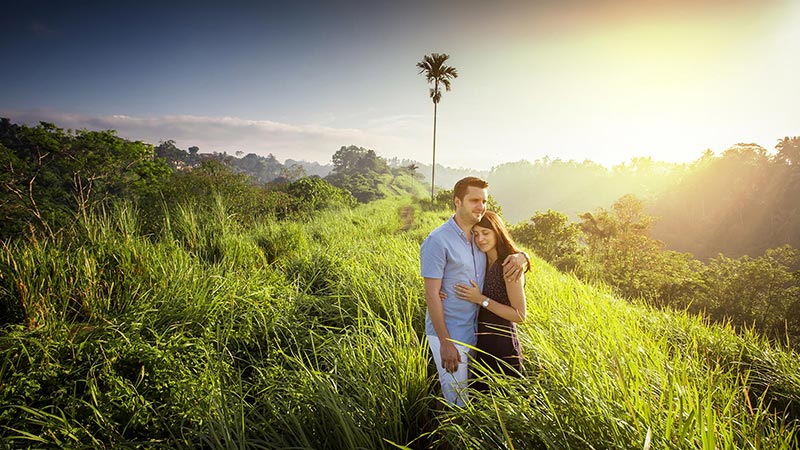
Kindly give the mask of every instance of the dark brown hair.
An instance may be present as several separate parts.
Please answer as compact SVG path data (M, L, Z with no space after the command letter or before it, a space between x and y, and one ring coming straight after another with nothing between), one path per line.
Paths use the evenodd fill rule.
M477 177L470 176L460 179L455 185L453 190L453 194L454 198L458 198L463 201L465 195L468 187L476 187L481 189L485 189L489 187L489 183L484 180Z
M521 252L512 239L508 230L504 224L502 218L497 214L491 211L486 211L483 217L476 225L485 228L493 230L496 235L496 248L498 255L498 261L504 261L507 256Z

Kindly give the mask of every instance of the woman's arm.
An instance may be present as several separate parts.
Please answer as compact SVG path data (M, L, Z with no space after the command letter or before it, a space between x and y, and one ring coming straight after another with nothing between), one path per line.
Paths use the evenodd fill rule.
M513 281L505 280L506 287L511 305L505 305L490 298L487 309L502 318L517 323L524 322L526 315L526 301L524 291L524 277ZM458 298L480 305L487 297L483 295L477 285L474 281L470 281L471 286L467 286L462 284L456 284L455 289Z
M504 279L507 292L511 306L509 306L490 301L489 310L509 321L516 322L524 322L526 318L526 298L524 290L525 278L521 277L510 281L506 277ZM498 308L503 307L512 309L517 319L517 321L510 317L503 316L499 312L495 312L492 308L495 304Z

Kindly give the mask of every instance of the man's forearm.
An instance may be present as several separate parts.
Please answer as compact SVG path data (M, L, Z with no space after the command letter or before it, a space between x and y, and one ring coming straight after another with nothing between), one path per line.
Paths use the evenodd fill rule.
M449 340L450 336L445 322L442 301L437 294L439 293L433 294L426 292L426 301L431 322L437 335L441 341Z
M442 285L441 279L425 278L425 295L428 312L432 324L437 335L442 342L450 338L449 332L447 329L444 316L442 301L439 295Z
M520 263L526 272L531 269L531 261L529 255L525 252L521 252L519 253L524 259L524 264Z

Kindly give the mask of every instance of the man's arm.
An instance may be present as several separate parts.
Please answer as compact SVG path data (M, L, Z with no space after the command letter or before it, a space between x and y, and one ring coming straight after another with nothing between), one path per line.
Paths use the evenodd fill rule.
M439 295L443 280L435 278L424 278L425 292L426 303L431 322L440 341L440 348L442 367L450 373L456 371L461 360L460 354L455 346L450 339L450 335L445 322L442 301Z
M510 281L519 280L524 274L524 273L530 269L530 259L525 252L522 252L510 255L503 261L503 275L506 280Z

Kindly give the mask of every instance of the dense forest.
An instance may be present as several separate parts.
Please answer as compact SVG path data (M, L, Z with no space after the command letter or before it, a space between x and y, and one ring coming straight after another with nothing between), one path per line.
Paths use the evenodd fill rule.
M526 276L527 320L518 326L527 376L518 379L476 370L491 390L474 394L468 407L454 409L441 404L424 337L424 303L418 263L419 245L427 234L449 217L450 194L444 189L431 202L413 164L393 166L373 151L354 146L342 147L332 155L332 171L322 179L261 157L202 156L195 148L187 151L120 139L113 131L65 131L49 123L27 127L0 120L0 161L4 167L0 213L3 217L0 284L0 446L12 448L410 448L630 449L653 448L747 448L788 450L797 448L800 419L800 360L788 341L774 336L779 324L796 337L797 249L777 248L757 257L715 258L706 264L669 250L649 235L655 220L635 196L622 196L609 207L578 212L579 223L552 209L512 228L514 235L532 254L532 269ZM245 172L281 174L266 183ZM703 300L704 312L684 303ZM492 209L506 209L492 196Z

